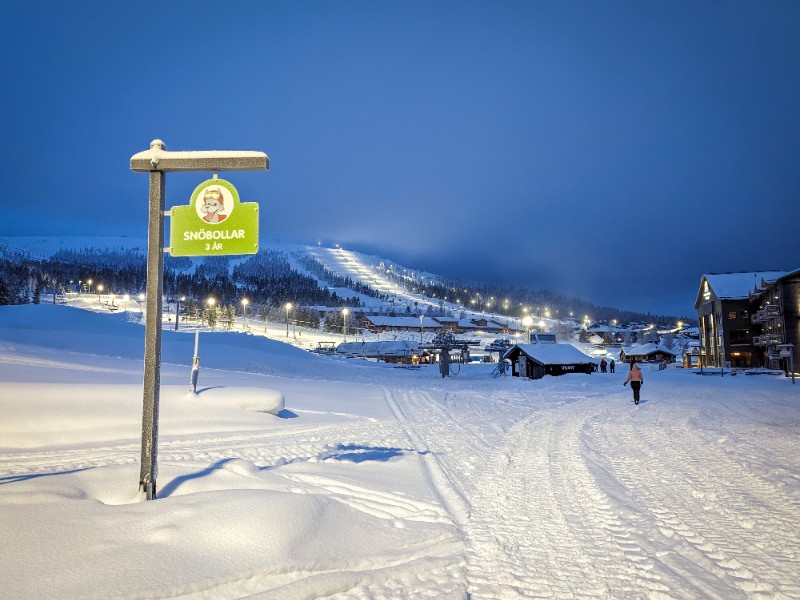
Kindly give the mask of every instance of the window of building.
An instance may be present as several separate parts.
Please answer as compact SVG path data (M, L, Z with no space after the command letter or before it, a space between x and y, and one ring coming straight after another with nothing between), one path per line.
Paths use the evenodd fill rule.
M738 314L737 311L733 310L731 311L729 311L728 316L729 319L736 319Z
M751 339L751 335L749 329L742 329L738 330L730 330L730 344L744 344L749 343Z

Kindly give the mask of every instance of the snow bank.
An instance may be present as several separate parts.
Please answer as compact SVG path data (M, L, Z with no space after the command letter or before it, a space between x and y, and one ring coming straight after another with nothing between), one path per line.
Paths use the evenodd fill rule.
M274 389L250 387L246 388L211 387L204 389L199 389L196 394L190 394L189 398L194 398L206 405L226 407L235 407L245 410L256 412L264 412L277 415L285 409L285 399L283 393Z

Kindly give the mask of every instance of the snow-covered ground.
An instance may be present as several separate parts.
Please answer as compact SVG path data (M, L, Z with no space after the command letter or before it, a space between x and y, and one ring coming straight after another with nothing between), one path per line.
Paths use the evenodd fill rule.
M143 327L123 311L107 314L58 305L0 306L0 572L3 598L476 598L800 598L800 386L779 375L703 377L685 369L646 370L641 405L632 404L623 364L615 374L569 375L535 381L490 377L491 364L463 365L458 376L441 379L436 366L407 369L350 359L317 356L272 339L241 333L202 332L199 395L187 394L194 337L191 331L164 330L157 501L145 502L138 488L141 441ZM287 408L277 415L255 411L241 391L257 388L282 392Z

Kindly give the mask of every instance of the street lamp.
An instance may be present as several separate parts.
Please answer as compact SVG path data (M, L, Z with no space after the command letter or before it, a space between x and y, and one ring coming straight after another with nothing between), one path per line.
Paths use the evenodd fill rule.
M100 298L101 292L102 292L104 288L103 284L98 284L96 288L98 296L98 303L99 305L101 301Z
M205 301L209 308L209 314L208 316L209 324L213 330L214 329L215 321L213 313L216 302L215 298L210 297Z
M343 320L343 338L346 342L347 328L347 322L349 311L346 307L342 310Z
M288 339L289 335L289 318L290 312L292 308L292 303L288 302L287 302L285 306L286 312L286 336Z
M179 296L181 297L176 297L176 311L175 330L177 331L179 328L180 305L181 301L185 301L185 296Z
M88 293L91 293L91 288L93 281L92 279L88 279L86 282L87 286L87 289Z
M529 315L525 315L522 320L522 324L523 324L526 330L527 334L527 341L530 345L531 341L531 327L533 323L533 318Z
M249 300L246 298L241 299L241 303L243 307L243 316L244 322L243 327L245 330L248 328L247 321L247 316L246 312L248 303L249 305Z

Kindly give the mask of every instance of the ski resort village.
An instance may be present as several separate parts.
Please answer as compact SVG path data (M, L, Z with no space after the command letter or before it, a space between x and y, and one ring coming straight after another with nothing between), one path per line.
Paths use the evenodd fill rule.
M0 239L0 520L3 597L19 599L82 598L351 598L800 598L800 386L795 385L799 325L800 271L713 274L700 272L692 314L659 316L619 310L546 291L495 285L426 272L336 246L268 244L250 257L165 258L157 411L149 419L143 397L147 340L146 241L130 238L8 237Z

